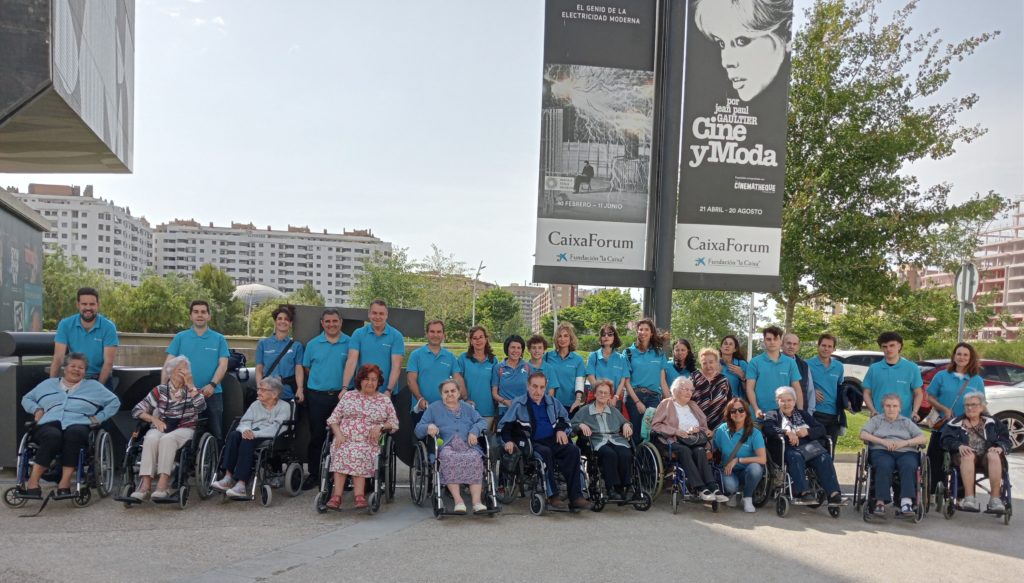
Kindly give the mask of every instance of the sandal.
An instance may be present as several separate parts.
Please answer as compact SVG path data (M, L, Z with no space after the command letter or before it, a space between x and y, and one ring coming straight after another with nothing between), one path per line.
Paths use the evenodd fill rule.
M333 510L341 510L342 504L342 497L339 495L333 495L329 500L326 505L327 508Z
M355 503L354 508L359 509L367 508L368 505L365 496L357 495L355 498Z

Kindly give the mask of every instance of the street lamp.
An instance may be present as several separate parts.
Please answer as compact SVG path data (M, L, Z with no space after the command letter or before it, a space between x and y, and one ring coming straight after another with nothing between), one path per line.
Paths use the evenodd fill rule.
M479 279L480 274L486 267L483 263L483 261L481 261L476 272L473 280L472 291L472 303L471 322L471 326L475 326L476 308L476 286Z

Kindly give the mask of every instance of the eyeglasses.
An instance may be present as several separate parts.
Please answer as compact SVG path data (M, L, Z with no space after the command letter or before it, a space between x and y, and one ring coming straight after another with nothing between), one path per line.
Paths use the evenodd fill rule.
M980 403L965 403L964 406L965 408L969 407L973 408L977 407L981 407L984 406Z
M747 411L745 409L741 408L735 408L737 409L732 409L728 412L731 414L744 413Z

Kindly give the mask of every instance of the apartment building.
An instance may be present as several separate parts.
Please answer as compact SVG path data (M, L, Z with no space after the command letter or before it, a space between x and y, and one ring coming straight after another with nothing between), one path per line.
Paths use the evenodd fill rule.
M505 291L509 292L516 297L520 304L520 309L523 322L530 325L532 332L539 332L539 321L537 326L533 326L533 313L534 303L537 297L545 291L545 287L512 284L501 288Z
M153 231L145 217L134 217L128 207L120 207L110 201L94 197L91 184L83 189L77 186L30 184L26 194L9 187L9 192L50 221L54 227L52 231L42 234L45 253L52 253L58 245L67 256L80 257L90 269L98 269L115 280L136 285L140 282L143 272L154 264L154 244Z
M536 296L533 302L532 312L530 321L532 330L537 331L541 329L541 319L544 315L563 308L578 305L578 286L567 284L550 284L543 288L541 293Z
M393 245L374 236L371 230L346 230L341 233L314 232L309 228L289 225L286 230L262 229L250 223L233 223L228 227L218 227L211 223L204 225L193 219L175 220L156 226L156 267L158 273L191 273L203 264L210 263L228 273L238 285L253 283L266 285L286 293L297 291L308 281L322 294L329 305L348 305L358 274L362 272L362 261L377 252L389 255Z

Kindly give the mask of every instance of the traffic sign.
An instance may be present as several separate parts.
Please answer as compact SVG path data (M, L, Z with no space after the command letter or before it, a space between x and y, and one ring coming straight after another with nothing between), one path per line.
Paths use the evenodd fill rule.
M976 266L972 263L964 263L957 272L955 286L957 300L962 303L971 302L978 291L979 279L979 275Z

